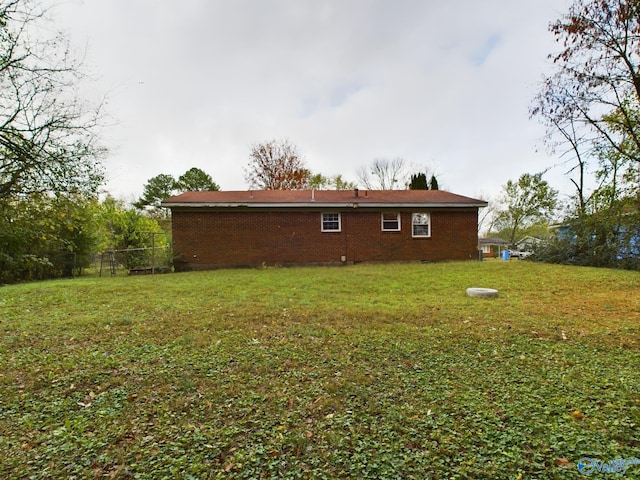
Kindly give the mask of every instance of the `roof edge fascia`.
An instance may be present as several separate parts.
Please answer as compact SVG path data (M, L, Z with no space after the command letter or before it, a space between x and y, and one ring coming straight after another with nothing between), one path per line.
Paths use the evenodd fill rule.
M168 208L257 208L261 209L272 208L374 208L414 208L418 207L423 208L463 208L476 207L480 208L488 206L486 202L472 202L468 203L454 202L429 202L411 203L403 202L399 203L381 202L328 202L311 201L307 202L176 202L162 203L162 206Z

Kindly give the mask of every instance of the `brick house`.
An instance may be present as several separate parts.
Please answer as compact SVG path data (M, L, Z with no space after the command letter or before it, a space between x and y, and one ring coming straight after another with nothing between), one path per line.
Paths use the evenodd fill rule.
M507 241L500 238L491 238L487 237L485 238L479 238L479 248L482 252L483 258L490 258L499 257L502 251L508 248L509 244Z
M439 190L358 191L261 190L253 191L187 192L164 201L163 206L171 209L174 256L176 268L181 270L263 265L332 264L367 262L466 260L478 258L478 209L487 206L486 202Z

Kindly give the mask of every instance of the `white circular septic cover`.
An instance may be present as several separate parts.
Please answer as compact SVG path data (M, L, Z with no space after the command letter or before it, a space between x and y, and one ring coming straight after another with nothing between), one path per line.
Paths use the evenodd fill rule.
M487 288L467 288L466 292L467 296L471 297L486 298L493 298L498 297L498 290Z

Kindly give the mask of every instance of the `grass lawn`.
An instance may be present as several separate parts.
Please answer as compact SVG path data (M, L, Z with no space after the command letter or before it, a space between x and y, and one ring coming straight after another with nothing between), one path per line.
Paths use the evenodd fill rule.
M582 456L608 460L640 458L640 273L634 272L546 265L522 261L477 262L219 271L139 277L88 278L0 287L0 478L107 478L194 479L217 478L566 479L581 477L576 466ZM491 287L501 291L498 299L466 298L466 287ZM629 465L626 476L640 478L640 465Z

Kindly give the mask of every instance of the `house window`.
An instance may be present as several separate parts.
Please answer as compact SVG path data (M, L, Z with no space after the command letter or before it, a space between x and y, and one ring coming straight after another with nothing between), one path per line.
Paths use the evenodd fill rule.
M382 212L382 231L400 231L400 213L394 212Z
M321 228L322 232L328 232L337 231L337 232L341 231L341 224L340 213L322 213L322 217Z
M412 237L430 237L430 213L412 213Z
M489 245L483 245L482 248L482 252L488 254L492 253L491 252L491 246Z

